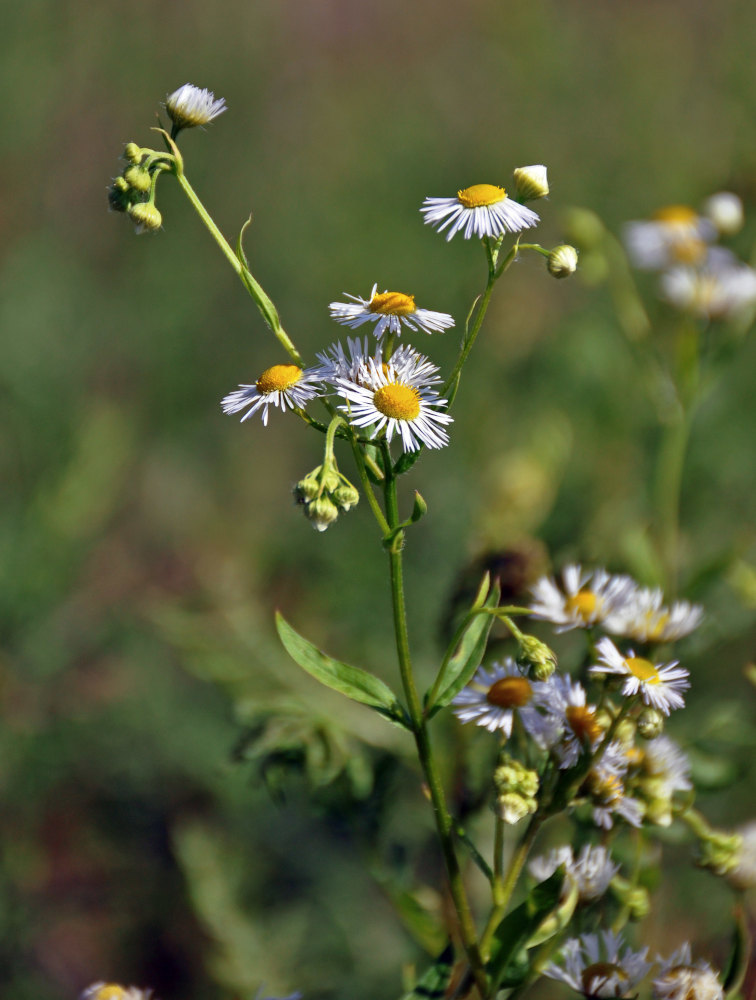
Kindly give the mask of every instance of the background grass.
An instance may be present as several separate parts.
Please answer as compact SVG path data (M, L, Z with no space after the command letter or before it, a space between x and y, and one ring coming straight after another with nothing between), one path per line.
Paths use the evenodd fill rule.
M340 336L326 309L344 291L366 295L373 283L415 292L419 303L463 318L486 277L480 249L457 239L448 245L421 223L421 199L481 181L507 182L514 165L547 162L552 189L538 236L546 246L563 240L567 207L588 206L613 230L667 202L693 203L723 187L742 195L750 221L737 243L747 257L754 240L754 5L746 2L469 2L446 7L428 1L254 0L112 3L33 0L4 10L0 250L0 476L5 486L0 514L2 879L0 970L2 994L19 1000L67 998L97 978L151 985L166 1000L304 989L310 997L397 996L400 965L419 953L395 922L388 899L405 873L433 880L438 859L428 845L429 818L411 777L389 763L398 739L361 711L325 697L288 662L271 632L274 606L333 653L394 679L384 561L364 503L323 537L289 503L289 486L319 462L319 442L296 422L273 415L268 429L222 416L219 398L281 357L250 302L170 179L159 184L165 231L136 239L127 219L106 213L105 190L126 140L147 144L160 99L187 80L225 96L230 110L207 131L184 136L187 175L230 238L252 210L249 259L302 351L310 356ZM524 258L497 291L481 341L462 382L450 449L426 456L409 479L425 495L431 513L413 534L409 554L411 625L422 676L433 670L442 615L462 567L483 552L520 546L558 564L571 557L644 574L656 419L603 284L551 281L536 258ZM722 825L752 812L753 693L740 673L754 650L754 340L750 337L698 415L683 485L685 577L708 608L707 625L686 651L696 694L677 732L697 733L702 765L731 770L710 780L707 814ZM272 803L252 761L232 763L248 725L269 704L285 708L293 761L307 757L315 783L329 766L347 771L312 807L303 782L288 782L285 802ZM669 948L688 935L722 960L728 897L706 874L683 871L684 847L669 854L685 877L655 905L650 932ZM442 365L454 357L455 335L420 343ZM387 826L386 803L403 806Z

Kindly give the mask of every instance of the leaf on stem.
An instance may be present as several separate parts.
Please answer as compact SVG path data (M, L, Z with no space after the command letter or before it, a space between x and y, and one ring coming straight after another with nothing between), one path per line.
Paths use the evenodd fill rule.
M417 982L412 990L403 996L401 1000L431 1000L443 998L446 994L454 969L454 950L450 942L443 951Z
M493 992L502 985L515 986L524 981L529 970L529 962L525 953L525 946L551 912L558 906L565 877L565 868L563 864L550 877L533 888L525 900L502 920L495 932L492 956L487 966L491 979Z
M460 637L455 637L457 648L455 653L445 661L442 671L434 686L440 693L428 707L427 715L430 719L442 708L449 704L452 700L470 680L481 663L486 649L489 635L495 616L484 612L482 608L491 609L497 608L500 597L500 588L497 582L490 590L484 601L480 602L480 590L473 609L479 612L471 616Z
M290 626L280 613L276 613L276 627L283 646L296 663L312 676L326 686L343 694L355 701L371 707L393 723L403 728L409 728L405 713L393 692L383 681L363 669L333 659L303 637Z

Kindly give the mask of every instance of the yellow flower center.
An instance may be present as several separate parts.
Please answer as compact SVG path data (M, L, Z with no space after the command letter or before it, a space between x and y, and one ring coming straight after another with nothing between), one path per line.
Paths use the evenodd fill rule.
M598 805L610 808L615 806L623 799L623 787L621 779L615 775L609 774L601 774L594 771L589 775L588 786L591 796Z
M648 640L653 642L660 638L669 620L670 616L668 612L660 613L648 613L646 616L646 630Z
M591 744L600 736L602 731L596 720L595 713L586 706L568 706L565 713L569 725L578 740L582 743L587 742Z
M486 698L489 704L504 708L517 708L526 705L532 697L533 692L530 684L527 679L520 677L506 677L498 680L491 686L487 693Z
M497 203L505 199L507 195L504 188L488 184L478 184L458 191L457 198L464 207L469 208L481 207Z
M126 992L124 988L119 985L113 984L105 984L98 989L92 1000L123 1000L126 996Z
M641 681L650 684L656 684L660 683L660 676L658 671L654 665L646 659L637 657L630 657L625 660L625 664L634 676Z
M696 212L688 206L682 205L670 205L659 209L652 215L652 219L659 222L674 225L694 225L698 217Z
M416 419L420 412L420 397L418 391L413 387L393 382L379 388L374 394L373 401L375 406L381 413L390 418L408 421Z
M597 962L586 967L582 974L583 991L587 997L596 996L591 991L591 986L598 987L603 983L612 978L618 979L616 997L622 996L625 991L625 984L628 980L628 975L621 967L613 963L603 962Z
M256 383L256 387L261 394L265 395L290 388L298 382L302 374L302 369L292 364L279 364L269 368L262 373Z
M369 305L369 312L385 315L407 316L415 312L416 308L413 295L409 295L399 292L384 292L373 296Z
M580 592L566 599L565 603L565 607L567 611L576 613L584 621L588 621L596 612L598 607L599 601L598 597L590 590L581 590Z

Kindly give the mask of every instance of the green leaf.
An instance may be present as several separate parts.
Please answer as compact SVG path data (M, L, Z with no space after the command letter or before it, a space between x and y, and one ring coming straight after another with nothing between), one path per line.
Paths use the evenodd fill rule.
M441 691L427 711L428 718L432 718L439 710L449 704L452 700L470 680L481 663L488 643L488 637L495 618L490 614L480 613L471 618L458 643L457 651L447 662L441 680ZM481 607L497 608L500 597L500 589L498 584L492 587Z
M412 990L403 996L401 1000L441 1000L445 995L453 974L454 952L452 945L448 945L417 982Z
M735 911L735 921L733 932L731 951L726 969L723 974L723 984L726 1000L734 1000L739 994L744 982L748 967L751 948L751 944L748 926L742 906L738 906Z
M492 993L503 982L514 986L527 976L523 952L526 944L549 914L558 906L565 877L565 869L563 865L546 880L533 888L523 903L510 912L500 923L494 935L494 948L488 967L492 983Z
M385 683L365 670L333 659L296 632L286 621L280 613L276 613L276 625L282 644L291 657L309 674L326 686L376 710L390 721L404 728L409 728L405 713L393 692Z
M415 463L421 455L423 449L421 446L418 450L410 452L404 452L395 464L394 467L394 475L400 475L408 471Z

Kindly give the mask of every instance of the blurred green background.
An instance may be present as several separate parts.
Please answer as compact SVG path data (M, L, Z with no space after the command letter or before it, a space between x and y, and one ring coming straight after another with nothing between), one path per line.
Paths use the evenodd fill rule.
M326 308L345 291L367 296L373 283L416 293L419 305L464 317L486 278L482 253L473 243L446 242L421 223L421 200L479 182L508 183L513 166L544 162L552 185L538 237L547 246L564 240L564 210L576 204L597 212L612 231L670 201L695 204L722 187L742 195L750 221L736 243L746 257L756 237L756 91L753 64L756 6L744 0L699 5L683 0L472 2L309 0L73 2L32 0L3 6L0 255L2 551L0 993L15 1000L64 999L98 978L152 986L163 1000L240 997L302 989L307 997L398 996L401 965L423 959L391 911L403 879L438 877L427 813L412 772L391 763L406 743L367 712L322 694L281 652L271 627L274 607L330 652L394 680L385 560L364 502L324 535L316 534L290 501L290 486L320 461L320 439L276 412L267 427L222 416L220 397L282 358L244 291L170 178L158 187L165 231L137 239L127 219L106 211L106 189L126 141L148 145L160 100L187 80L225 97L230 109L207 130L182 137L187 174L229 239L253 211L247 247L252 266L302 351L311 356L341 336ZM444 610L464 565L491 550L536 551L543 566L573 558L643 574L656 418L602 282L550 280L539 260L527 257L501 283L459 394L450 449L424 456L407 481L425 495L431 514L414 530L408 551L411 624L421 676L432 672ZM753 653L756 549L753 523L756 341L750 337L708 398L695 424L684 482L684 576L709 612L705 628L683 649L695 683L691 709L671 730L695 733L709 788L702 807L721 826L753 814L753 693L741 673ZM678 884L657 900L647 933L660 950L690 937L722 961L729 899L711 877L686 869L688 848L670 846ZM454 358L456 333L417 344L442 365ZM287 744L265 758L271 795L252 755ZM311 780L280 776L306 761Z

